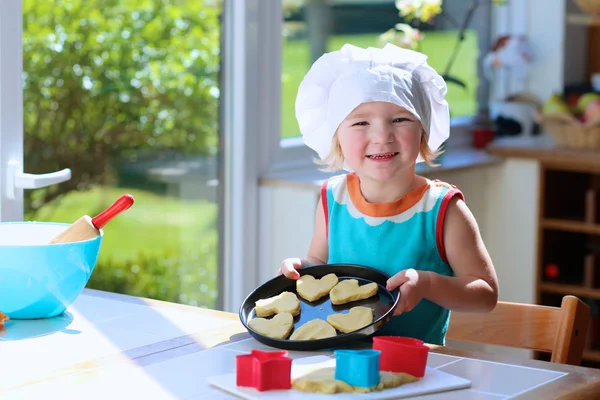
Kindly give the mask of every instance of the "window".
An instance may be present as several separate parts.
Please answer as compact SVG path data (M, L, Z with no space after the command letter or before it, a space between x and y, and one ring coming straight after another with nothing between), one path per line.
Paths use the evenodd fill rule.
M220 23L221 7L219 2L178 1L168 2L76 0L58 3L23 0L23 47L24 167L34 173L70 167L73 175L68 182L25 193L25 220L70 222L85 214L96 215L125 193L131 193L136 200L134 207L107 224L98 261L87 287L193 305L214 308L218 304L219 196L217 181L219 174Z
M277 63L263 63L279 54L280 27L264 22L281 20L280 8L262 0L238 0L234 3L220 0L164 0L157 2L133 0L47 2L39 4L32 0L2 1L0 16L0 179L0 221L32 220L73 222L80 215L95 215L127 190L136 197L136 205L106 226L101 258L89 286L129 294L236 311L246 295L258 285L258 177L269 162L268 138L278 129L278 87L272 83L279 75ZM33 187L34 181L37 187L62 184L25 192L24 186Z
M468 14L470 2L461 0L444 0L441 14L428 23L398 15L403 11L396 7L402 3L391 0L337 0L333 1L317 0L282 0L281 109L280 137L281 153L280 164L299 163L303 160L310 160L310 150L303 147L295 114L295 98L299 84L314 60L324 53L341 48L347 42L361 47L382 46L386 41L401 45L413 43L412 48L427 54L429 64L441 74L446 74L464 83L466 87L448 81L448 95L451 117L470 117L475 115L479 109L487 107L487 82L479 79L478 62L481 49L488 48L490 29L490 5L483 5L476 8L457 51L453 54L461 25ZM400 23L410 24L420 30L405 33L393 28ZM422 40L415 40L418 32L423 36Z

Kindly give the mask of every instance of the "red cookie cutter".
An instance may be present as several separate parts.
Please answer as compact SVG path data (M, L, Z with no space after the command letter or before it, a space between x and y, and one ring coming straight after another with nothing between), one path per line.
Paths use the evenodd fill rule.
M278 390L287 390L291 389L291 369L292 359L287 356L287 351L282 351L268 352L257 350L252 350L251 354L236 355L236 386L253 387L259 391Z
M425 371L429 352L429 347L425 345L423 341L413 338L393 336L377 336L373 338L372 349L380 351L380 370L398 373L406 373L421 379L425 375Z

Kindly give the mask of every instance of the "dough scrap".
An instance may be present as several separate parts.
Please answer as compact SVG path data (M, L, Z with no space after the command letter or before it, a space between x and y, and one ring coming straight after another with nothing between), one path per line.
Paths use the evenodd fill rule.
M260 334L271 338L280 339L284 339L288 337L292 330L294 323L292 314L287 312L282 312L270 319L260 318L254 318L248 322L249 327Z
M329 324L325 321L317 318L310 321L304 324L294 331L291 336L289 340L314 340L332 337L336 337L337 333L334 327Z
M256 301L255 306L255 312L257 317L266 317L283 312L287 312L296 317L300 312L300 303L295 293L285 291L276 296Z
M332 304L337 305L345 304L354 301L366 299L371 297L378 293L378 284L373 282L360 286L357 279L348 279L340 282L330 291L330 297Z
M316 370L303 376L299 377L292 382L292 389L303 392L312 393L332 394L339 393L366 393L394 388L405 384L414 382L420 379L411 375L403 373L395 373L384 371L380 371L380 381L378 385L369 388L352 386L340 380L335 380L335 367L329 367Z
M384 389L394 388L402 385L407 383L411 383L415 382L420 379L407 373L397 373L386 371L380 371L380 383Z
M346 333L353 332L371 324L374 318L372 308L361 306L355 306L350 309L349 313L343 314L332 314L327 317L327 322L340 332Z
M332 288L338 284L338 279L336 275L332 273L330 273L319 279L314 278L312 275L302 275L296 282L296 289L298 294L307 301L312 302L318 300L324 296L329 294Z

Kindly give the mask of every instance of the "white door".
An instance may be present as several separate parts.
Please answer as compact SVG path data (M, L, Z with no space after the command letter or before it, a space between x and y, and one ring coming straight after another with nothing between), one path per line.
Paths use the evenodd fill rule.
M57 172L49 171L45 174L28 174L23 169L23 126L22 63L22 9L20 0L0 0L0 222L11 221L18 221L23 219L23 189L36 189L66 181L71 178L71 171L67 168Z

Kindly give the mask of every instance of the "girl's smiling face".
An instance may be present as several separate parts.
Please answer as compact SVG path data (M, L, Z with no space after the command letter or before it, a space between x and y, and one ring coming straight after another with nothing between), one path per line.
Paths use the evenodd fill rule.
M389 102L370 102L363 103L354 109L342 122L337 131L342 154L346 162L360 177L380 181L386 181L402 175L407 168L414 167L419 153L421 136L423 129L421 123L414 115L403 108Z

